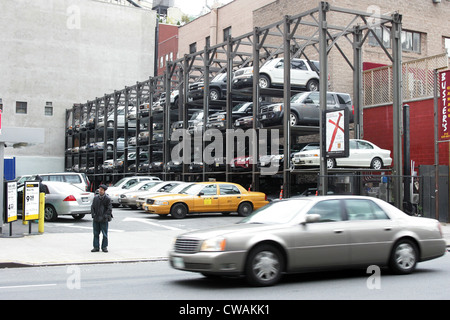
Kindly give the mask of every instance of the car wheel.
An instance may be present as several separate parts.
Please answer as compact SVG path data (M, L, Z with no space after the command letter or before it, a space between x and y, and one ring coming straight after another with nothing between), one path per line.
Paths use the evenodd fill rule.
M379 170L382 169L383 165L382 160L379 158L374 158L371 162L370 167L373 169Z
M315 79L313 79L309 81L308 82L306 87L308 91L318 91L319 89L319 81Z
M264 75L260 75L259 84L260 88L265 89L265 88L269 88L271 86L271 82L268 76Z
M252 204L248 202L244 202L240 204L237 211L239 215L245 217L251 214L253 210Z
M72 217L76 220L80 220L84 218L85 214L73 214Z
M298 122L298 118L296 114L292 112L290 114L290 126L295 126Z
M417 263L418 257L418 252L416 244L412 241L407 239L400 239L394 246L391 255L389 264L394 273L401 274L408 274L412 272L415 268Z
M210 100L214 101L219 100L220 96L220 92L216 89L211 89L210 92Z
M327 158L327 163L326 161L327 167L328 169L332 169L336 167L336 163L335 159L331 158Z
M276 284L281 278L284 265L284 260L279 250L272 245L266 244L267 245L262 245L255 248L249 254L246 265L246 279L251 285L258 286L268 286Z
M188 208L183 204L179 203L174 205L173 205L170 211L172 217L176 218L177 219L181 219L185 218L188 212Z
M45 221L53 222L57 220L57 213L54 207L50 205L45 205L45 209L44 216Z

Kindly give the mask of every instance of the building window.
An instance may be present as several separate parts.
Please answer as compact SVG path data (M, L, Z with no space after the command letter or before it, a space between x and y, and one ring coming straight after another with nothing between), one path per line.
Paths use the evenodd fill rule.
M416 32L406 31L402 31L401 38L403 51L419 53L421 52L421 34Z
M211 45L210 36L209 36L205 38L205 45L208 47L212 46Z
M231 35L231 27L231 26L224 29L223 30L223 40L226 41Z
M376 27L371 30L376 34L376 35L382 42L384 47L386 48L390 48L391 47L390 36L390 30L386 28L382 27ZM374 46L381 46L371 31L368 38L369 40L369 45Z
M17 101L16 104L16 114L27 114L27 102L23 102Z
M189 49L189 53L196 53L197 51L197 44L196 42L191 44L190 43Z
M417 32L403 30L401 36L402 50L406 52L410 52L421 53L421 34ZM390 32L391 32L389 28L375 27L377 28L373 28L373 31L382 42L385 48L391 48L391 36ZM370 33L368 38L369 40L369 45L374 46L380 46L380 44L372 33Z
M448 56L450 59L450 38L444 38L444 46L446 50Z
M53 109L52 102L46 102L45 109L45 116L53 116Z

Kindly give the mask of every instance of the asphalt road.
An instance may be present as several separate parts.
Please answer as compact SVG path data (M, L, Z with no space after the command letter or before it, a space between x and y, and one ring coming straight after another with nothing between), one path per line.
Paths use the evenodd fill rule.
M193 300L197 301L214 300L226 301L235 300L254 300L266 303L272 300L374 300L378 299L423 300L448 300L450 296L450 255L418 264L416 272L405 276L392 275L388 270L381 270L380 276L375 281L375 274L366 270L352 270L304 274L284 276L283 280L277 286L258 288L250 287L243 279L215 278L206 278L199 274L179 271L171 268L167 261L95 265L64 266L4 269L0 270L0 300L67 299L80 299L95 300L99 299L140 300Z
M192 214L181 220L171 218L170 216L162 218L154 214L148 214L141 210L135 210L120 207L118 208L113 208L113 214L114 218L109 225L109 229L112 233L116 232L139 231L150 231L155 229L168 228L166 229L174 228L187 231L206 228L235 223L243 219L234 212L227 216L220 213L202 214ZM82 220L75 220L70 216L61 216L54 222L45 222L45 233L84 233L82 232L92 233L92 220L90 215L86 215ZM23 225L20 219L12 224L13 234L28 234L29 230L29 225ZM32 233L38 233L38 225L33 223L31 227ZM4 225L3 230L3 234L7 235L9 232L9 225Z

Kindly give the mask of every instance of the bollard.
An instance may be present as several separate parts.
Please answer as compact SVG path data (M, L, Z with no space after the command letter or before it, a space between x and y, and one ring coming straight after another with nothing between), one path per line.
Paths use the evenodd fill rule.
M40 206L39 213L38 232L40 233L44 233L44 227L45 209L45 193L40 193Z

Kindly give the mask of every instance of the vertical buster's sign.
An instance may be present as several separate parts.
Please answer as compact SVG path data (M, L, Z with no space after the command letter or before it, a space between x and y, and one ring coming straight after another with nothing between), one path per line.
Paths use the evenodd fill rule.
M439 74L439 83L440 99L438 115L439 137L440 141L450 140L450 124L448 114L449 116L450 104L450 71L444 71Z

